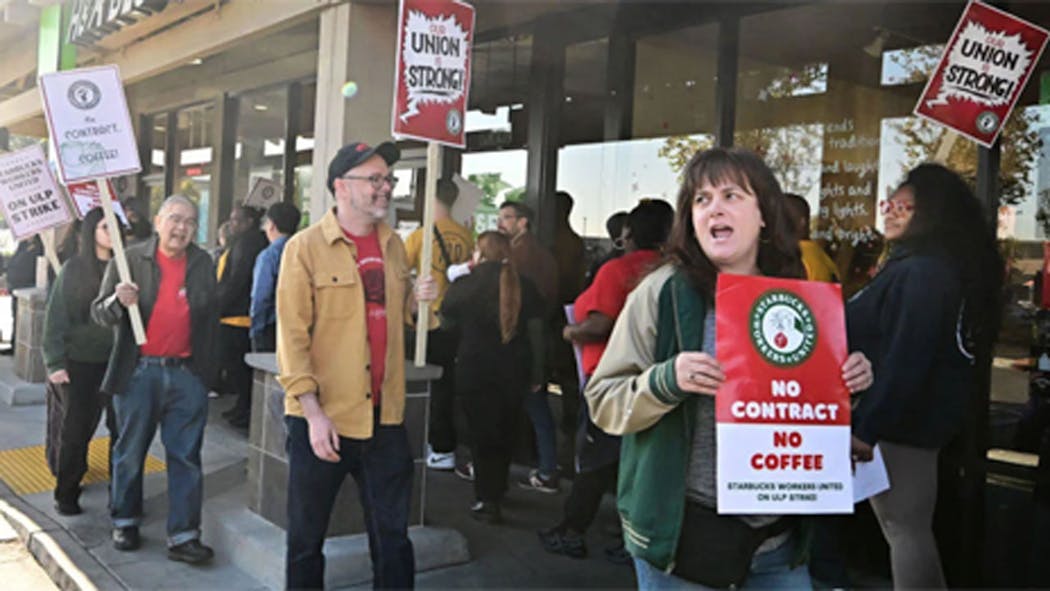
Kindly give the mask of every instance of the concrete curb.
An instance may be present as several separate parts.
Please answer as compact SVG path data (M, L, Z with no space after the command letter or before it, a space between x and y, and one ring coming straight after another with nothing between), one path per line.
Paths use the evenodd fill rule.
M10 406L41 405L45 403L45 384L26 382L15 374L12 357L1 357L0 362L0 400Z
M30 553L37 561L56 585L64 591L98 591L123 590L127 587L107 568L99 562L74 539L71 534L27 503L15 496L4 484L0 482L0 515L8 521Z
M286 531L249 510L244 501L246 490L244 486L239 486L209 498L204 508L203 526L216 551L228 556L237 567L250 574L269 589L283 589ZM372 578L372 567L366 534L328 538L325 543L326 565L326 588L341 588L368 583ZM468 563L471 559L466 538L455 529L427 526L411 526L408 534L414 545L417 574L430 570Z

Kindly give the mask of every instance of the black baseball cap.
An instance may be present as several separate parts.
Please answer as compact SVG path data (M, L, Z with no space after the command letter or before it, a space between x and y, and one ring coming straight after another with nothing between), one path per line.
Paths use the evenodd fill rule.
M384 142L374 147L362 142L353 142L342 147L331 160L328 169L327 186L334 194L334 181L351 169L361 164L376 154L380 155L389 166L400 160L400 151L393 142Z

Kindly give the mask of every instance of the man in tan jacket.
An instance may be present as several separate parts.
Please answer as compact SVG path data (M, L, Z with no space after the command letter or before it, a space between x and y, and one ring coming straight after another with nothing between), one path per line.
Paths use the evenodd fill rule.
M286 563L287 588L323 588L324 578L323 541L337 493L347 473L357 481L370 544L376 588L409 588L414 582L413 547L407 535L413 465L403 421L405 396L403 325L414 303L403 241L385 224L395 179L389 168L401 155L394 144L386 142L374 147L355 142L341 148L329 164L327 182L337 204L320 221L289 239L284 251L277 288L277 353L280 382L286 392L285 410L288 433L288 529ZM432 280L422 280L416 288L420 301L431 301L437 292Z

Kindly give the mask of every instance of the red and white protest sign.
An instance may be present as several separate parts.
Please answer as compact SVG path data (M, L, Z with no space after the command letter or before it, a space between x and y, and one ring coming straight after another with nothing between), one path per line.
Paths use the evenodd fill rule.
M37 143L21 150L0 156L0 204L4 218L15 239L19 240L46 230L72 222L74 218L62 196L42 147Z
M916 105L915 114L946 126L989 148L999 135L1003 124L1015 105L1041 55L1048 38L1048 31L996 8L974 1L968 5L956 27L938 66Z
M102 207L102 200L98 182L106 182L111 195L117 195L110 178L103 181L94 181L71 183L66 187L70 200L75 206L78 218L82 218L93 209ZM124 225L130 226L123 208L119 201L114 200L112 204L114 212Z
M720 274L716 294L717 357L727 377L716 398L717 442L717 492L719 513L746 514L850 513L853 505L850 455L850 396L840 373L847 354L844 310L840 286L828 283Z
M458 148L465 147L464 122L470 84L471 55L475 16L474 8L468 4L454 0L401 0L399 17L399 36L396 67L392 132L395 137L432 141Z

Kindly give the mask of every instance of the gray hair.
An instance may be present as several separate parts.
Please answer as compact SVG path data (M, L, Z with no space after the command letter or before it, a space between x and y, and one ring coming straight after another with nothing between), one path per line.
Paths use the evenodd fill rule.
M192 208L196 217L199 219L200 215L199 208L196 202L184 194L180 193L174 193L166 198L162 203L158 211L157 215L160 216L172 205L178 203L186 205Z

